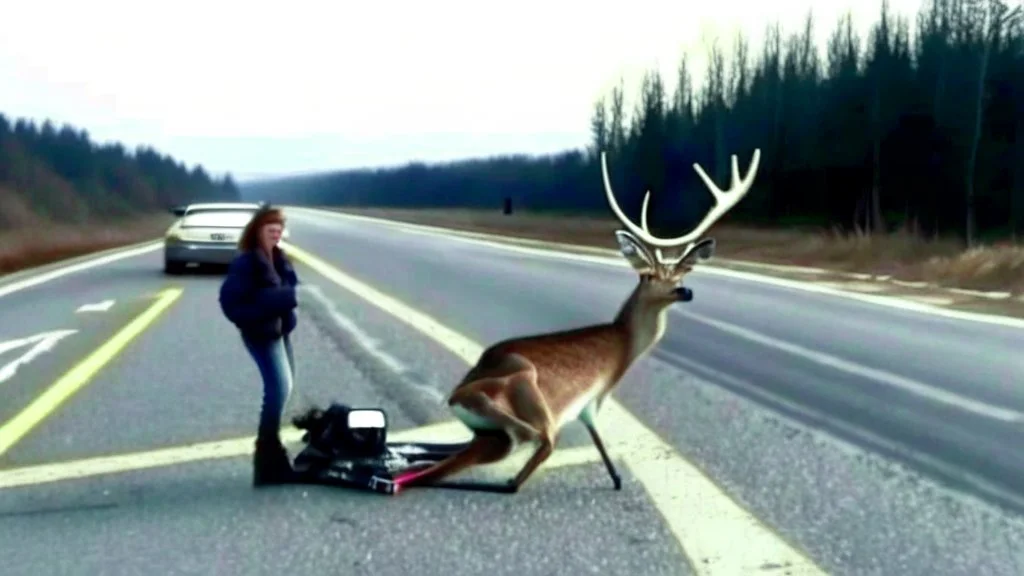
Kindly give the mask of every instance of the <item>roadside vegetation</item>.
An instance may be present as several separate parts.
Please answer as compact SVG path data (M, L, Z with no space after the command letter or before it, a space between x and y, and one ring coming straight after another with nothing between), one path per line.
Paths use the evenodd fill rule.
M830 271L866 274L883 278L973 290L1003 292L1018 296L1024 294L1024 248L1007 242L979 246L967 251L954 239L927 241L903 231L886 234L814 234L796 230L783 230L724 225L716 227L712 233L718 241L715 258L759 263L818 268ZM612 232L622 226L615 220L606 216L568 217L546 213L518 212L508 216L485 210L357 208L323 206L345 213L468 231L610 249L618 249Z
M146 146L130 152L119 144L97 144L83 131L67 125L58 128L50 120L40 124L24 119L12 120L0 113L0 275L66 258L139 242L159 236L173 220L168 208L181 203L214 200L234 201L239 197L238 188L230 177L212 178L201 166L189 167Z
M885 6L866 39L855 34L850 16L835 23L825 50L816 50L813 40L816 23L810 13L803 28L789 33L770 25L763 47L753 47L742 35L711 46L708 73L697 83L683 58L671 83L652 71L632 90L621 83L593 105L590 145L544 157L510 156L431 165L417 163L391 168L352 170L247 184L243 194L275 202L323 206L359 212L387 209L404 219L435 223L473 220L477 229L611 245L609 214L602 189L600 151L607 151L610 179L623 208L637 221L644 191L652 191L650 222L655 234L670 235L694 225L712 201L691 166L698 161L723 188L728 185L731 153L745 170L756 147L761 149L760 169L753 191L710 232L720 239L719 255L925 279L956 287L1024 292L1024 247L1018 242L1024 229L1024 13L996 0L926 0L913 19L895 15Z

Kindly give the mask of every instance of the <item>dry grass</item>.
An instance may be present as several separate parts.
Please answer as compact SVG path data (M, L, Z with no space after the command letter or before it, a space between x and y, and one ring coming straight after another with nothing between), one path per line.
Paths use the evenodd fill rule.
M947 287L1024 293L1024 246L1018 244L979 248L966 252L954 241L945 240L929 241L908 233L900 233L878 236L854 235L842 236L832 232L815 233L800 231L750 229L716 225L711 232L718 241L717 256L730 259L823 268L829 270L887 275L901 280L933 282ZM613 219L605 218L520 213L506 216L499 213L469 210L425 210L369 208L344 208L344 212L471 231L495 233L526 238L563 242L614 249L616 245L611 233L620 226Z
M994 246L962 252L952 257L933 257L919 264L918 269L921 277L928 281L960 288L1006 291L1016 295L1024 294L1024 247L1017 245Z
M171 214L158 214L139 217L128 221L104 224L72 225L37 222L34 226L0 231L0 275L47 264L64 259L137 243L159 237L174 220Z

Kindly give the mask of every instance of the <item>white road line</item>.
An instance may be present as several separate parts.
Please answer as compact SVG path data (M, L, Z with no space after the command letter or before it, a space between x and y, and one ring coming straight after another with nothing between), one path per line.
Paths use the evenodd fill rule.
M109 299L101 302L81 305L76 311L76 313L99 312L104 312L109 311L111 307L115 304L115 300Z
M704 324L741 338L797 356L820 365L868 379L908 392L929 400L949 405L985 417L1008 422L1024 421L1024 413L991 405L927 384L882 370L868 367L834 356L770 337L737 325L686 311L675 309L671 312L683 316L690 320Z
M0 297L6 296L12 293L32 287L72 274L128 258L136 257L162 248L162 242L154 242L137 248L122 250L110 254L38 274L22 280L18 280L5 284L0 285Z
M73 329L46 332L28 337L0 343L0 354L19 348L34 345L31 349L17 358L0 367L0 385L15 376L19 367L27 364L42 354L52 350L60 340L78 331Z
M794 414L810 420L811 425L781 411L773 411L771 416L803 431L813 437L829 443L849 454L870 459L885 459L865 446L877 446L894 454L898 454L910 462L917 462L937 470L970 486L977 492L1009 500L1017 500L1016 495L1008 493L1007 489L969 471L965 471L927 453L909 449L874 432L868 428L851 424L812 407L788 400L785 396L741 378L736 377L677 353L661 350L662 358L655 358L655 362L662 362L671 368L688 371L709 382L717 382L742 391L735 394L742 401L759 406L765 403L782 407ZM927 483L931 489L941 492L954 499L970 501L975 505L987 508L998 514L1003 513L997 506L973 494L952 488L940 482L927 478L920 478L916 472L907 470L916 480ZM814 422L822 423L860 441L861 445L816 426ZM896 467L906 470L905 466L897 462ZM1013 520L1019 525L1024 525L1020 520Z
M291 211L308 212L312 215L367 222L393 227L402 231L440 236L449 239L544 257L616 266L627 266L613 251L589 247L570 247L566 244L449 229L441 227L407 223L371 217L300 207L288 207ZM983 314L938 307L930 304L881 295L850 292L817 284L716 267L712 264L701 264L694 270L694 274L709 274L848 299L886 307L957 320L984 323L1007 327L1024 329L1024 319L990 314ZM577 248L584 250L586 254L567 251ZM536 246L545 248L529 248L524 245Z
M702 575L764 574L767 565L783 566L792 575L826 574L823 570L739 505L701 471L690 463L613 399L609 399L600 415L601 427L609 431L610 449L625 462L646 490L690 560L691 568ZM281 244L293 258L436 341L469 364L475 363L483 349L481 345L446 326L430 316L411 307L342 272L333 266L290 243Z
M209 460L248 456L252 454L255 437L248 436L238 438L187 445L134 453L95 457L74 461L35 465L14 469L0 470L0 489L5 489L81 479L157 468L174 466ZM458 423L454 421L388 433L388 442L414 441L419 442L457 442L467 439L466 428ZM600 462L599 454L589 446L556 452L539 474L546 469ZM282 428L281 439L288 444L299 442L305 431L290 427ZM522 457L487 469L490 474L501 474L522 465Z

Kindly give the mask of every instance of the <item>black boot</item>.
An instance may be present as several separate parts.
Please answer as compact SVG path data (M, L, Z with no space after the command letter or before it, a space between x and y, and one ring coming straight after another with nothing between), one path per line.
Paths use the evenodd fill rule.
M294 473L289 457L285 448L278 438L257 438L254 456L254 473L253 480L254 486L261 486L287 483L293 481Z

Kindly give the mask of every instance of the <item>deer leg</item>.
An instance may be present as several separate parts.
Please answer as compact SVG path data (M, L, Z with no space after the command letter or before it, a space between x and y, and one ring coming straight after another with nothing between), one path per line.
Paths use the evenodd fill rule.
M503 359L503 365L516 369L506 375L481 378L462 384L451 397L450 405L459 407L464 413L460 416L474 431L476 436L471 446L461 453L424 470L403 474L397 481L401 486L413 483L422 484L451 475L473 465L491 463L504 459L518 442L541 439L541 446L514 481L500 486L470 482L459 483L431 484L435 486L461 489L495 491L506 493L515 492L522 483L553 451L553 443L550 437L550 414L536 384L536 369L525 359L515 354ZM497 403L489 394L506 392L510 410Z
M493 463L504 459L512 451L514 444L511 438L505 431L480 431L476 432L482 440L493 441L493 449L488 449L480 453L475 463L476 465ZM502 493L514 493L514 488L511 484L506 482L502 483L465 480L467 481L439 481L430 483L429 487L452 489L467 491Z
M426 468L402 473L395 480L399 486L424 485L475 490L509 491L509 487L477 484L469 482L440 485L436 482L473 466L496 462L505 458L512 450L515 444L514 439L535 438L540 433L527 423L507 411L483 391L495 387L513 389L518 382L531 382L532 368L504 376L477 379L462 386L451 397L450 404L461 409L463 413L461 417L474 432L475 436L470 446L461 452Z
M506 397L507 405L500 404L494 400L504 395L515 395L515 390L525 386L533 386L537 377L535 367L527 359L515 354L509 354L501 359L497 366L491 368L487 371L490 375L465 381L458 386L449 399L449 404L468 427L475 430L493 430L498 429L507 431L516 443L535 439L540 435L537 427L531 422L524 419L510 397Z
M502 429L508 430L519 441L529 441L537 438L540 434L536 427L504 409L496 403L488 396L482 392L466 393L460 400L462 407L487 420ZM521 373L502 378L512 391L519 385L528 384L532 381L527 373Z
M396 476L394 483L401 489L410 486L433 486L482 491L509 492L509 486L470 482L455 484L446 483L442 484L434 481L456 474L474 465L492 463L505 458L512 449L512 440L503 432L478 433L466 449L435 464L423 469L404 472Z
M511 486L512 492L517 491L525 482L554 451L554 439L551 434L552 424L552 418L542 395L537 385L535 371L531 378L517 382L515 386L510 388L510 402L514 410L520 417L529 422L539 431L539 445L532 456L512 481Z
M592 411L589 406L581 412L579 419L587 429L593 442L598 450L605 466L613 481L615 490L621 490L621 478L608 454L603 442L597 430Z
M554 443L549 436L545 435L541 437L539 446L532 456L517 475L511 482L509 489L510 492L517 492L522 485L539 467L543 462L547 460L553 452Z

